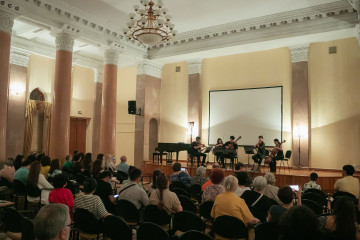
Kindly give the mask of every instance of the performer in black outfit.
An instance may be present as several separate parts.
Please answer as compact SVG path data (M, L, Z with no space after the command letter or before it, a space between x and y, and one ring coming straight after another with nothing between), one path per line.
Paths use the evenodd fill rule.
M275 148L273 149L277 149L277 153L275 157L272 158L272 160L269 165L270 167L270 172L276 172L276 162L277 160L281 160L284 159L284 155L283 151L282 144L278 139L274 139Z
M200 164L200 157L202 156L203 158L201 166L202 165L203 167L206 159L206 154L200 152L201 148L204 147L205 147L205 145L201 143L201 138L198 136L197 136L195 141L191 143L190 151L189 152L191 156L191 164L193 164L193 157L197 157L197 165L199 168Z
M230 141L229 141L224 144L225 150L224 158L230 158L231 162L231 168L234 168L234 159L237 153L236 151L238 147L237 143L233 140L235 140L235 138L234 136L230 136ZM224 163L223 164L224 166Z
M223 139L219 138L218 137L217 142L213 151L215 156L216 156L216 161L219 162L221 162L218 160L221 160L222 167L224 164L224 153L223 148L224 150L224 145L222 140Z
M263 141L263 136L259 136L258 138L259 140L257 144L253 146L255 147L253 148L257 148L257 154L253 155L252 158L256 164L254 164L253 169L251 169L257 171L259 168L262 162L265 157L265 143ZM257 163L257 168L255 168L255 167Z

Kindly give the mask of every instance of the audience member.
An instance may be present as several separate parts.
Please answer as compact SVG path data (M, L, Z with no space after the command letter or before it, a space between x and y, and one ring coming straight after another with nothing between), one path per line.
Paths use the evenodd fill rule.
M251 181L251 180L246 172L236 172L235 175L238 181L238 187L235 192L236 195L240 197L245 191L250 190L251 190L250 187L248 187Z
M150 204L157 205L160 209L164 209L170 214L182 211L183 210L180 202L177 196L174 192L169 191L168 186L169 188L169 182L165 174L161 173L158 177L157 180L157 184L158 188L154 191L152 193L149 200Z
M178 181L183 183L184 185L189 187L191 182L191 177L185 171L181 171L181 164L179 163L174 163L173 166L173 172L174 172L170 177L170 181L171 183L176 182Z
M82 162L82 168L85 170L83 171L89 173L91 164L92 162L92 155L89 151L88 153L86 153Z
M274 185L276 181L275 176L273 173L269 172L270 173L266 173L264 176L267 182L267 186L265 187L264 192L263 194L269 198L272 199L279 204L281 204L281 202L278 197L278 193L279 187L278 187Z
M309 189L317 189L321 190L321 186L316 183L316 181L318 178L318 174L314 172L310 174L310 181L304 184L304 188L303 190L305 191Z
M49 194L49 203L59 203L67 205L69 209L70 215L72 216L74 204L74 201L72 193L70 190L65 188L67 184L67 179L64 174L59 174L53 177L53 184L54 188Z
M36 159L34 155L29 155L25 161L23 162L22 163L22 167L18 169L15 173L14 178L14 180L18 180L24 184L26 187L27 183L27 176L28 176L31 163Z
M195 184L199 184L201 186L209 180L206 177L205 179L206 168L203 166L199 166L196 170L196 176L192 178L191 183L191 185Z
M116 171L120 171L123 172L128 173L129 167L130 166L126 163L127 161L127 157L123 155L124 156L121 156L120 160L121 162L117 165L116 169L118 170Z
M222 182L225 176L224 170L220 168L216 168L211 171L210 178L212 185L206 187L202 195L202 202L209 201L215 201L216 196L224 192L225 190L224 185L223 187Z
M62 174L62 171L60 169L60 163L58 159L53 159L51 162L50 168L48 172L48 177L53 178L57 175L60 174Z
M82 160L84 156L84 154L82 153L76 153L78 154L74 155L72 165L72 169L73 173L79 173L83 172L82 164Z
M268 222L272 222L277 223L279 222L281 217L291 208L293 207L294 203L294 193L291 187L287 186L280 188L278 192L278 197L282 203L280 204L282 205L273 205L270 209L268 215ZM300 197L300 202L301 200L301 195L297 195ZM298 205L302 205L299 202L298 203Z
M201 189L203 192L206 188L208 186L212 185L212 183L210 179L207 181L207 182L202 185ZM212 165L212 169L220 168L220 164L216 162ZM209 177L211 173L212 172L210 172Z
M105 154L99 153L96 158L96 160L101 160L102 162L104 155Z
M115 208L115 204L114 206L116 200L114 196L114 192L111 186L110 181L112 177L112 173L110 171L106 170L99 174L99 178L97 180L97 187L95 192L94 195L98 195L101 199L107 211L113 213Z
M244 170L244 165L240 162L239 162L235 164L235 172L243 172Z
M45 206L40 209L35 218L34 223L34 235L37 240L68 240L70 235L71 227L70 228L71 220L69 214L69 210L67 206L62 204L51 204Z
M31 165L29 171L29 173L27 177L27 186L32 188L30 189L35 189L37 188L41 190L42 188L41 195L41 203L44 204L48 204L48 198L50 190L54 187L46 180L46 179L43 174L40 173L41 169L41 163L38 161L34 161ZM28 194L27 196L27 200L31 202L39 201L40 197L35 197Z
M90 169L90 173L93 178L98 178L98 177L100 173L103 169L102 168L102 160L96 159L98 160L96 160L91 164Z
M356 198L357 199L359 199L359 179L354 177L353 176L353 175L355 171L354 167L351 165L344 165L343 168L342 175L343 173L343 178L336 181L334 186L334 190L337 191L341 192L345 192L353 194Z
M113 172L116 172L116 168L113 162L113 156L111 154L107 154L104 156L104 160L102 162L102 169L105 170Z
M140 169L135 168L130 171L129 170L129 175L130 181L127 183L123 184L120 190L119 195L119 199L122 200L122 199L127 200L131 202L139 209L148 205L149 205L149 199L144 189L140 187L139 186L138 184L141 180L141 175L142 173Z
M16 172L22 165L23 160L24 162L24 156L22 155L17 155L14 161L13 167L14 166Z
M15 173L15 169L13 165L14 163L14 161L6 161L2 164L0 172L0 186L5 186L9 188L9 190L12 186L12 184L14 177Z
M41 159L40 161L41 163L41 172L40 172L47 180L48 178L48 173L50 169L51 160L49 156L44 155Z
M161 172L160 170L154 170L153 175L152 182L153 180L153 182L149 184L149 187L147 192L150 197L153 191L154 192L157 188L157 180L158 176L162 173Z
M72 167L72 156L70 155L66 155L65 160L63 167L64 172L65 171L69 171Z
M75 212L77 208L79 208L86 209L95 215L97 219L101 219L106 217L107 216L112 214L108 213L100 197L96 195L93 195L97 187L97 183L95 179L93 178L89 178L84 180L83 187L84 185L83 192L82 192L76 196L74 203Z

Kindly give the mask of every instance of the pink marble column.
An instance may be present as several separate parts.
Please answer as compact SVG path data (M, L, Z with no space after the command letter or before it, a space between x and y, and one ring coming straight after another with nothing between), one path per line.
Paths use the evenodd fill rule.
M117 87L117 68L119 53L115 50L109 49L105 51L104 62L104 77L102 89L102 100L101 113L100 136L100 152L104 154L110 154L115 155L116 149L116 119Z
M96 78L94 97L95 95L94 101L93 122L93 127L92 146L92 152L93 156L98 156L96 155L100 153L100 132L101 116L102 96L103 76L103 70L96 69L95 72L95 80Z
M6 146L7 142L6 139L7 115L9 83L9 67L10 57L11 35L12 29L14 21L15 15L4 11L0 11L0 107L1 111L0 118L0 163L5 161L6 153Z
M51 119L50 138L50 158L58 158L63 163L65 157L69 152L70 117L71 86L72 60L72 53L74 42L74 38L70 34L62 32L56 35L56 52L55 73L53 95L53 103Z

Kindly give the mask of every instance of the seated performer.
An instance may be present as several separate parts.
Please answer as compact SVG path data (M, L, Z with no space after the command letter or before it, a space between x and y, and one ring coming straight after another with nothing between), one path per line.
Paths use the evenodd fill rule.
M217 142L213 151L215 156L216 156L216 161L219 162L220 162L220 159L223 167L224 164L224 156L223 158L224 151L223 153L224 146L223 142L221 138L219 138L218 137Z
M237 153L236 152L236 151L238 147L237 142L235 142L235 138L234 136L230 136L230 141L226 142L224 145L226 151L224 155L223 159L226 158L230 158L231 162L231 168L234 168L234 159ZM224 162L221 163L224 165Z
M200 165L200 157L202 156L203 158L201 166L202 164L203 167L206 159L206 154L200 152L201 148L204 147L205 147L205 145L201 143L201 138L198 136L197 136L195 141L191 143L190 150L189 152L191 156L191 164L193 164L193 157L197 157L197 167L199 167Z
M279 160L284 159L284 155L283 151L282 144L278 139L274 139L275 148L273 148L278 150L276 156L272 158L272 160L269 165L270 167L270 172L276 172L276 161Z
M252 170L255 171L259 170L261 164L265 156L265 143L263 141L263 136L259 136L258 138L259 140L257 144L253 146L255 147L253 148L257 148L257 154L253 155L252 158L256 164L255 163ZM257 164L257 168L256 166Z

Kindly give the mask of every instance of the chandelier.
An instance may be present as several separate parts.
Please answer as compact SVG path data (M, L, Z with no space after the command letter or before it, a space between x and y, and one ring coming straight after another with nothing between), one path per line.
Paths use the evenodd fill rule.
M163 4L162 0L158 0L156 4L151 0L140 0L143 8L141 10L139 5L133 6L135 13L129 13L130 20L127 24L128 28L124 28L124 33L128 40L133 40L145 44L152 46L160 42L165 42L169 40L175 36L177 32L174 28L174 24L170 22L171 16L167 14L167 9L163 8Z

